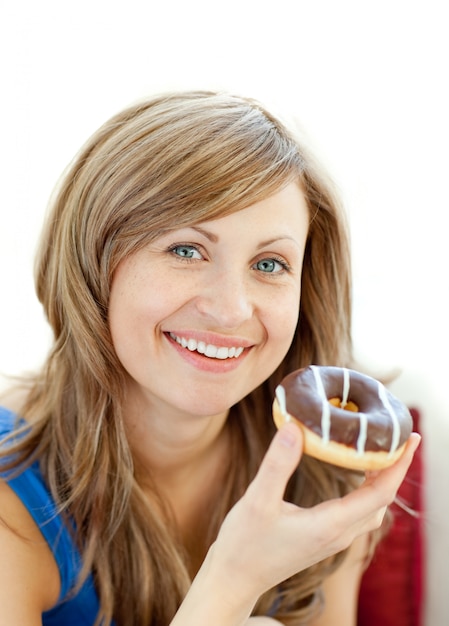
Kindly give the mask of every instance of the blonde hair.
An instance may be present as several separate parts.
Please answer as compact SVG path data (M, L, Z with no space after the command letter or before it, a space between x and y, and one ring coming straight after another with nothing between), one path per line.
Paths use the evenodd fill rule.
M283 363L266 382L231 409L227 425L233 442L221 498L212 504L201 552L206 552L228 510L243 493L256 471L275 429L270 416L274 387L286 373L310 363L345 365L351 364L350 311L350 265L346 224L332 186L291 131L253 100L220 93L189 92L163 95L131 107L109 120L88 142L66 174L54 198L36 265L36 289L54 334L54 345L42 370L34 379L22 412L31 426L17 447L17 463L37 458L60 510L74 520L84 565L82 577L93 570L102 608L97 623L133 626L169 623L190 584L188 559L178 541L166 504L151 505L142 493L124 431L121 392L125 375L113 348L108 325L108 303L112 275L122 259L166 230L235 212L276 192L290 181L299 181L310 210L310 229L306 248L302 281L301 312L294 340ZM286 624L307 622L315 610L321 582L337 563L331 559L295 576L261 598L255 612L262 614L277 600L276 616ZM352 487L349 474L309 459L303 461L289 484L286 497L304 507L345 492Z

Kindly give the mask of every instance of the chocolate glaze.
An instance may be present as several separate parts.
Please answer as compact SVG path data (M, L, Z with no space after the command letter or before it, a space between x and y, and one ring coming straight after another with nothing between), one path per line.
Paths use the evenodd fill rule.
M361 419L365 416L367 420L367 437L364 450L390 452L392 446L394 426L392 416L379 397L379 382L372 378L353 370L348 370L350 375L350 386L348 400L353 402L360 408L358 413L352 412L330 405L330 440L356 448L360 431ZM321 437L321 421L323 410L323 400L317 389L316 377L311 366L288 374L281 383L285 390L287 412L300 421L308 428ZM412 431L412 419L407 407L383 386L387 399L399 423L400 431L397 448L405 443ZM343 398L343 368L322 366L317 368L321 377L327 399L335 397Z

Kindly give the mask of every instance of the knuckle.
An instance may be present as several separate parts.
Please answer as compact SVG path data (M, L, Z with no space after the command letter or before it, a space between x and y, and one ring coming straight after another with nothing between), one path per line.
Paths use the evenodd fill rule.
M323 526L317 519L313 526L313 540L318 549L329 555L335 554L347 548L352 541L352 537L348 533L348 528L341 521L333 519L330 525L328 518Z
M265 458L264 466L265 472L269 477L273 477L279 474L279 472L282 466L277 458L270 455Z
M247 500L246 505L247 514L250 520L259 520L263 518L266 514L266 506L264 500L260 498L254 499L256 498L252 498Z
M370 486L374 495L374 502L381 508L388 506L395 500L397 489L392 487L387 488L384 486L380 486L374 483Z
M260 491L256 493L250 489L242 498L241 503L243 506L243 512L250 524L262 520L270 515L271 508L270 499L262 497Z
M372 529L375 530L379 529L382 526L387 508L386 506L377 511L373 516Z

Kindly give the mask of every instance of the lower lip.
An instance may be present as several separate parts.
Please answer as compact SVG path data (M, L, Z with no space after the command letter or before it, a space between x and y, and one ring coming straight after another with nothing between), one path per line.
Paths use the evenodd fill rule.
M178 344L168 333L164 333L168 341L176 350L181 357L188 363L198 369L206 372L215 373L225 373L237 369L250 351L246 347L239 357L233 357L225 359L219 359L207 357L195 351L191 351Z

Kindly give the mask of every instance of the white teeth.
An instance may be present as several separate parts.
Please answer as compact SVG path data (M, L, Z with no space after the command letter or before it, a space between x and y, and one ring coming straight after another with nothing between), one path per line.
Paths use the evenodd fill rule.
M197 344L196 340L192 339L189 339L187 343L187 348L191 351L195 351L197 348Z
M221 359L225 359L229 358L229 349L225 347L221 347L217 350L216 357L216 358Z
M186 348L190 351L196 351L210 358L214 358L224 360L230 358L238 358L242 353L244 349L243 347L233 347L229 348L222 346L216 346L212 344L207 344L203 341L198 341L192 338L187 339L183 337L179 337L173 333L170 333L171 338L184 348Z
M215 358L217 354L218 350L219 349L215 346L211 344L208 344L206 348L205 355L206 356L211 358Z

